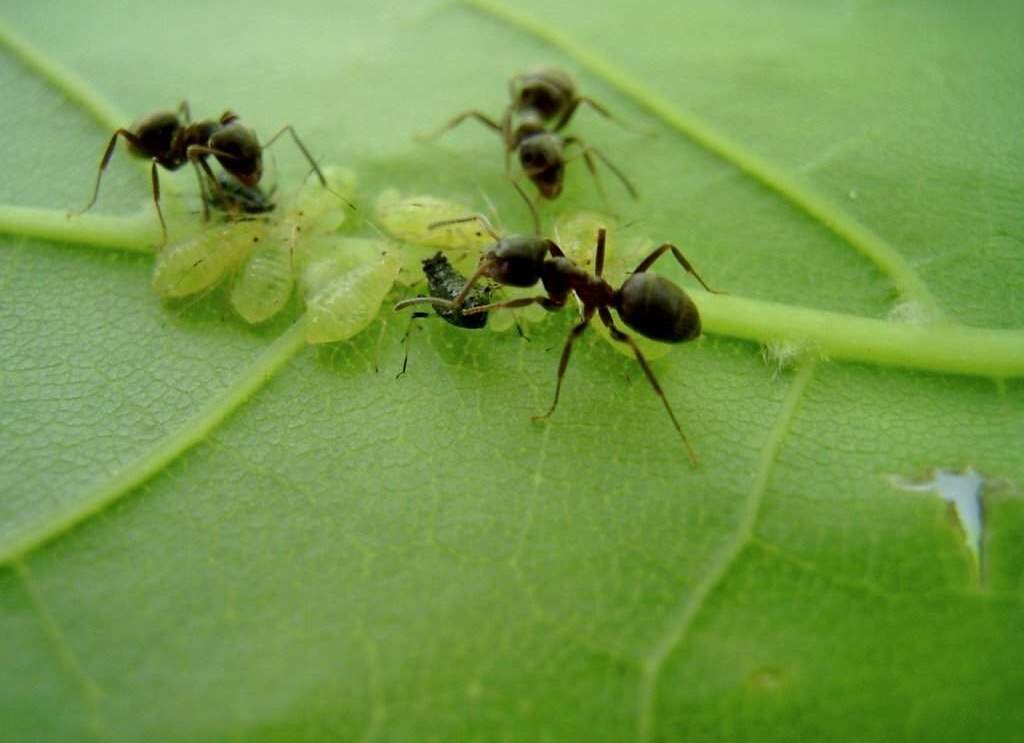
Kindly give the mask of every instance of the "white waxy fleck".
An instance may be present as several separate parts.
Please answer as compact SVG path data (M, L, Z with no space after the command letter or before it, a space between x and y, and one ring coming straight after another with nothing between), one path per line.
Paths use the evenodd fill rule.
M983 517L981 496L986 480L970 466L962 473L939 469L935 470L931 480L920 482L911 481L897 476L891 476L887 479L893 486L906 491L934 493L953 505L959 523L964 534L965 544L980 571L982 563L981 543L983 534Z

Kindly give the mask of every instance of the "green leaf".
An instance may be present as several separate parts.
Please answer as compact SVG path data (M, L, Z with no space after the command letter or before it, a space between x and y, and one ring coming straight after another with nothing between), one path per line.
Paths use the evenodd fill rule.
M14 4L1 27L5 174L0 187L0 646L0 717L7 740L664 739L709 740L1006 740L1020 735L1024 600L1024 383L1024 146L1018 134L1024 98L1024 14L1019 3L781 4L472 2L168 4L131 8L105 1ZM361 209L387 188L496 206L508 230L528 228L522 204L505 183L497 138L468 123L428 146L413 139L468 106L498 114L509 75L542 62L574 71L584 91L634 126L626 131L584 109L571 126L636 180L642 199L634 204L609 178L612 206L635 236L677 243L722 297L695 291L707 334L652 364L702 463L693 469L638 366L591 333L576 346L557 413L544 424L529 419L550 404L560 346L574 318L566 311L517 334L463 331L433 320L413 335L408 374L397 380L407 320L388 311L351 342L307 347L299 303L264 326L246 326L221 290L185 303L162 303L149 288L155 230L147 173L118 149L93 215L68 221L63 213L85 203L106 138L136 115L189 99L197 116L236 110L265 137L291 122L317 157L355 170ZM981 535L968 538L942 493L920 484L971 467L983 478ZM602 207L585 168L571 163L567 191L546 217ZM165 177L169 214L198 220L192 174ZM267 174L283 190L305 174L302 157L282 139ZM675 265L657 268L690 288Z

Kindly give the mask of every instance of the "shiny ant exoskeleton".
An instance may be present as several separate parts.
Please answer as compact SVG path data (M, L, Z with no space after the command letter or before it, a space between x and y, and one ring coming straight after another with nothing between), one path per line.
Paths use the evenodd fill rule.
M225 170L246 188L256 187L262 177L262 151L273 144L283 133L288 131L326 189L327 183L320 169L291 126L287 124L265 143L261 144L254 131L243 124L237 115L226 110L218 120L192 121L188 104L184 100L176 111L159 111L141 117L128 128L117 129L111 137L100 163L92 197L85 207L73 214L85 213L96 203L103 174L112 157L118 137L124 138L133 156L152 160L151 177L153 199L161 226L163 239L161 245L167 241L166 224L159 204L160 192L158 165L172 172L190 161L195 169L201 193L204 217L209 218L209 203L231 203L233 198L226 194L207 161L210 156L214 156ZM217 195L211 198L207 191L207 183ZM209 181L204 182L203 173Z
M547 418L553 413L558 403L563 379L574 343L597 314L614 340L628 345L669 415L692 461L696 464L697 458L649 364L635 341L615 325L610 310L614 309L626 325L647 338L668 343L686 342L700 336L701 322L696 306L687 294L673 282L647 270L664 254L670 252L687 272L694 276L706 290L713 292L677 247L666 242L645 257L617 290L602 278L605 256L606 232L602 227L597 234L594 274L590 274L567 258L559 246L549 239L512 235L497 239L497 243L483 255L476 271L454 299L420 298L407 300L395 308L425 303L451 310L460 310L467 316L503 309L539 304L546 309L554 311L563 308L573 292L582 304L582 319L570 332L563 349L558 369L554 399L548 411L534 419ZM527 287L542 282L546 295L520 298L465 309L464 301L480 278L488 278L500 284ZM494 235L493 231L483 216L472 216L460 221L478 220Z
M510 82L510 100L498 122L477 110L464 111L424 139L430 141L472 117L501 136L505 152L505 172L509 174L511 153L516 153L524 175L535 185L543 198L556 199L563 189L565 165L576 156L582 156L603 199L604 192L593 157L597 157L613 172L633 198L637 198L637 191L625 175L599 150L589 145L577 136L564 137L559 133L569 122L580 105L585 103L607 118L618 121L608 110L588 97L578 95L575 82L566 71L553 67L546 67L514 76ZM579 147L579 155L566 158L566 150L571 146Z
M431 297L447 300L452 300L458 297L467 284L467 278L453 267L445 255L439 251L433 256L422 261L422 268ZM485 327L487 319L487 313L464 315L462 310L492 304L492 290L490 286L484 285L474 287L463 297L461 307L455 308L434 305L433 309L438 316L454 326L466 329L481 329ZM409 341L416 321L431 316L424 312L414 312L410 319L409 326L402 340L405 344L405 354L401 370L396 378L406 373L409 351ZM414 299L398 303L394 309L399 310L411 303L416 303Z

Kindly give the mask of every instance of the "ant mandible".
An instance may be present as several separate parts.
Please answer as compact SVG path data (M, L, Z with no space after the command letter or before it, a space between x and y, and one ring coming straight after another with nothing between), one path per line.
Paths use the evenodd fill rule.
M575 136L564 137L559 133L570 121L581 104L586 104L605 117L623 124L605 108L592 99L578 94L575 82L568 72L556 67L544 67L512 77L509 85L511 101L506 107L499 122L477 110L468 110L459 114L437 130L423 137L428 142L471 118L500 134L505 150L505 172L510 172L510 156L515 151L524 174L537 188L542 197L550 200L558 197L562 191L565 165L572 159L564 156L568 146L577 146L602 197L606 199L593 157L597 157L613 172L633 199L637 198L636 189L624 174L601 151Z
M465 316L538 304L551 311L563 308L573 292L583 305L581 321L571 330L562 351L553 402L547 412L533 418L544 419L552 415L558 403L563 379L575 340L585 331L596 313L614 340L629 346L672 421L692 462L697 465L697 456L686 437L653 371L636 342L615 325L609 309L614 309L626 325L647 338L668 343L686 342L698 337L702 331L699 313L691 298L673 282L647 270L668 251L708 292L719 293L709 287L677 247L668 243L662 244L643 259L618 290L602 278L605 255L606 230L598 229L594 274L590 274L569 260L558 245L548 239L515 235L499 238L483 216L476 215L451 222L479 220L498 242L483 255L479 266L460 293L451 301L429 298L410 299L396 305L396 310L413 304L428 303L453 310L460 309L476 281L483 276L505 285L527 287L542 282L546 295L520 298L461 310Z
M195 169L202 198L204 220L209 218L209 202L231 203L232 199L226 193L207 162L210 156L214 156L224 169L245 187L255 187L262 177L262 151L272 145L283 133L288 132L317 175L322 185L327 188L325 177L291 125L286 125L265 143L261 145L254 131L243 124L237 114L226 110L218 120L204 120L193 122L187 101L183 101L176 111L159 111L141 117L128 128L119 128L112 135L100 163L92 197L84 208L71 214L81 214L91 209L97 200L102 177L112 157L118 137L125 139L131 155L152 160L151 177L153 199L162 230L162 246L167 240L167 229L160 205L160 190L158 166L173 172L189 161ZM203 173L216 193L215 197L209 196L204 185Z

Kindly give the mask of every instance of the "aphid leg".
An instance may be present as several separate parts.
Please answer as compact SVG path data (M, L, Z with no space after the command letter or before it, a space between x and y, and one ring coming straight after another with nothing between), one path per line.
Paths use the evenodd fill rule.
M192 121L190 106L187 100L182 100L179 104L178 109L178 113L183 119L186 124L191 123Z
M598 310L601 320L608 330L614 340L627 344L632 350L637 360L654 390L661 400L673 423L692 462L696 466L699 462L697 455L691 446L647 360L631 337L617 328L608 309L603 307Z
M566 146L574 144L580 147L582 154L590 169L592 174L595 172L591 161L588 156L592 154L598 157L606 167L608 167L620 181L625 189L634 200L638 198L638 193L636 189L623 172L606 156L598 149L585 143L580 137L571 136L565 138L565 142ZM595 174L595 182L597 179ZM600 185L598 187L600 191Z
M113 134L101 159L91 199L86 206L79 210L75 211L69 212L69 216L76 216L87 212L97 201L101 180L104 173L112 157L118 136L122 137L133 146L141 150L141 143L137 136L131 132L125 129L117 129Z
M519 185L516 179L509 179L512 185L522 198L529 208L533 224L533 234L537 235L541 235L541 224L539 215L536 206L533 202Z
M160 223L162 232L162 239L157 249L163 248L167 242L167 229L160 205L160 190L157 161L154 159L151 165L151 177L152 191L154 203Z
M707 285L688 260L674 245L666 243L658 247L639 264L633 273L641 273L647 270L666 252L671 251L676 259L685 270L697 279L702 286L709 292L718 294L725 293L714 289Z
M518 314L514 314L514 325L518 334L520 338L528 342L530 341L530 338L526 335L520 322Z
M495 241L499 241L500 237L486 217L480 213L472 216L438 221L428 225L427 230L433 230L445 226L457 224L462 224L477 221Z
M410 347L411 343L411 334L418 319L430 318L429 313L421 312L414 312L411 317L409 324L405 333L402 338L405 350L402 367L401 371L394 378L398 379L406 373Z
M552 310L558 309L563 305L552 301L550 297L546 296L536 296L532 297L521 297L485 305L480 305L461 310L464 316L480 314L500 309L511 309L525 307L534 304L539 304L547 309Z
M472 118L484 125L500 134L504 132L504 127L486 115L476 110L467 110L454 117L448 122L432 132L425 134L421 134L417 135L417 139L424 142L432 141L446 132L456 127L466 120Z
M556 388L553 401L547 412L542 415L532 416L533 421L549 418L557 407L564 375L567 368L574 342L587 328L594 314L594 308L587 308L584 312L584 316L581 322L573 327L564 345L557 374Z

